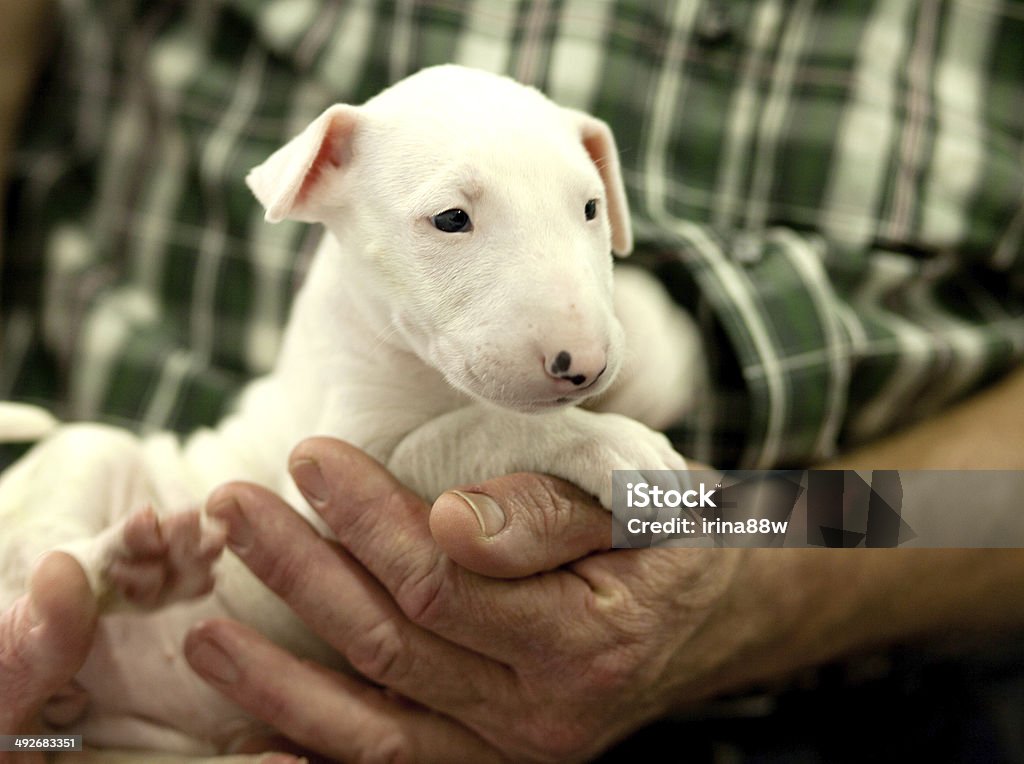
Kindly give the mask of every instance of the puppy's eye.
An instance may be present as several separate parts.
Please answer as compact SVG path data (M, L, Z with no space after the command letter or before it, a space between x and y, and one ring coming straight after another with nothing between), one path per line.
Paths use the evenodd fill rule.
M595 219L597 212L597 199L591 199L586 202L585 207L585 215L587 222Z
M451 233L465 232L471 230L471 223L469 215L462 209L453 208L439 213L432 217L432 222L435 227L442 232Z

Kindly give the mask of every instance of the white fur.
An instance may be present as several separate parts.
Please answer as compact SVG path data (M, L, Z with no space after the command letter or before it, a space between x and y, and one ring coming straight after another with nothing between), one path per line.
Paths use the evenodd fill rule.
M620 281L613 299L611 250L625 256L632 247L628 210L612 135L603 121L553 104L536 91L490 74L448 66L423 70L361 106L334 105L247 177L270 222L288 218L322 223L329 230L293 310L277 366L245 390L237 410L215 429L199 431L182 444L167 434L141 439L97 425L64 426L0 478L0 560L0 606L15 597L36 554L61 544L79 555L100 595L107 561L116 550L118 522L149 501L163 513L197 507L212 488L228 479L250 479L284 493L323 532L327 531L290 485L284 466L290 449L305 436L330 433L364 448L428 499L451 487L518 470L537 470L570 479L609 505L612 469L671 469L685 466L664 437L625 415L587 411L574 405L597 395L660 427L679 415L702 376L694 327L649 277L636 271ZM79 678L93 694L92 712L77 728L93 745L158 746L198 752L227 747L246 719L201 687L176 654L169 664L145 657L143 649L117 651L111 629L133 644L153 634L175 647L194 619L223 611L253 624L290 649L326 661L330 656L232 556L224 555L214 596L156 611L129 628L117 615L104 617L97 648ZM454 207L467 211L473 224L469 232L445 233L433 226L432 216ZM587 377L584 385L549 372L561 350L573 357L567 374ZM16 419L0 404L0 435L11 434ZM162 693L146 692L141 674L161 683ZM589 199L597 199L597 216L588 222L583 211ZM624 334L629 334L641 352L627 355ZM132 676L131 687L110 679L114 674ZM611 385L624 361L628 371ZM616 312L630 322L625 333Z

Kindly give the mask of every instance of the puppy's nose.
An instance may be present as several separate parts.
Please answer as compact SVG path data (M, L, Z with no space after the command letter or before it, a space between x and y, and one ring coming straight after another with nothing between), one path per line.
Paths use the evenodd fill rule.
M592 350L588 352L572 352L568 350L562 349L545 356L545 369L549 376L555 379L567 380L577 387L589 387L603 374L607 366L607 357L603 350Z

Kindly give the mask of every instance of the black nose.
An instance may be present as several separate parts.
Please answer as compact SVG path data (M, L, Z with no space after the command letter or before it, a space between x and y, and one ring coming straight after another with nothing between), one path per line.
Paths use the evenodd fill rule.
M592 383L602 376L607 367L607 363L592 377L582 373L572 374L568 373L572 365L572 355L567 351L562 350L558 353L550 366L550 372L552 376L569 381L574 385L578 387L588 383Z
M567 371L571 367L572 361L572 355L568 352L563 350L558 353L551 365L551 373L554 375L560 375Z
M551 365L551 371L552 375L570 381L576 386L582 386L587 380L586 375L580 374L570 375L566 373L570 368L572 364L572 357L570 353L563 350L558 353Z

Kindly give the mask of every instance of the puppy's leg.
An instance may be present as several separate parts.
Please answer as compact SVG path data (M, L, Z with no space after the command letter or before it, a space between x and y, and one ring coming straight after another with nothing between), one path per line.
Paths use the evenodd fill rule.
M566 479L597 497L606 508L611 508L613 470L686 470L686 460L674 450L666 437L631 419L615 414L603 414L572 408L546 414L523 414L483 405L470 405L432 420L406 437L393 452L386 465L396 476L424 496L431 498L450 488L482 481L492 477L519 471L543 472Z
M615 272L615 311L625 331L625 358L619 374L609 390L584 405L591 410L618 413L640 421L655 429L662 429L675 423L694 406L706 383L707 372L701 337L696 324L689 314L675 303L655 277L642 269L617 265Z
M124 431L96 425L73 425L60 430L0 476L0 523L5 530L0 541L0 606L6 606L23 590L28 573L41 553L58 548L71 553L83 567L94 593L103 602L124 601L137 606L151 606L203 591L208 585L209 569L223 545L223 531L201 521L196 510L159 519L150 507L155 498L140 439Z
M213 565L223 551L225 540L225 528L192 509L159 517L150 505L132 513L94 537L64 544L57 548L71 554L81 563L100 602L107 609L135 608L150 609L208 593L214 586Z

